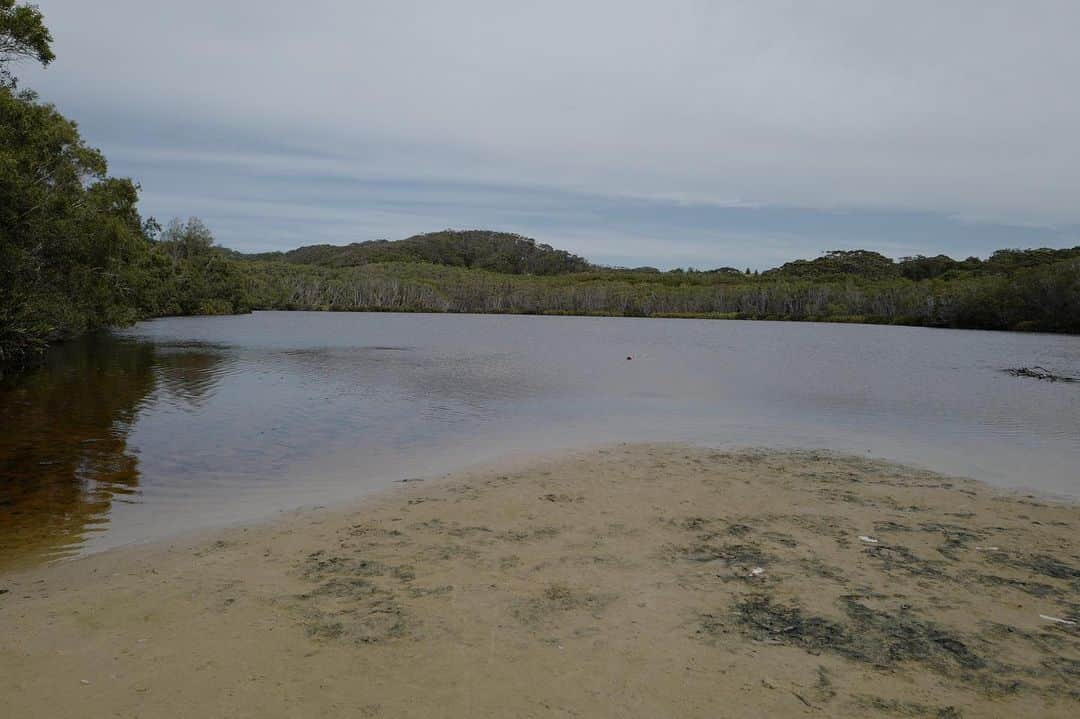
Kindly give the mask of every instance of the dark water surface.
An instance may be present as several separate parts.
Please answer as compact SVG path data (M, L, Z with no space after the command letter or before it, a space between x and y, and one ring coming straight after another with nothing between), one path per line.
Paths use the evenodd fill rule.
M1002 367L1042 365L1061 374L1080 375L1080 337L847 325L607 318L321 313L296 312L227 317L165 319L59 347L41 369L0 387L0 568L269 515L278 509L355 497L409 476L443 472L517 451L542 451L626 440L681 440L711 445L828 448L898 460L1007 487L1080 498L1080 384L1050 383L1005 375Z

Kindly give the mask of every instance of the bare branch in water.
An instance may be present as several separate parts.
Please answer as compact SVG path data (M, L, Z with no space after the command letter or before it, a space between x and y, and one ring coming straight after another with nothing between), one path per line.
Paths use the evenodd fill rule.
M1020 377L1026 377L1053 382L1057 381L1066 382L1079 382L1080 378L1058 375L1055 374L1043 367L1039 366L1030 367L1008 368L1003 371L1013 376Z

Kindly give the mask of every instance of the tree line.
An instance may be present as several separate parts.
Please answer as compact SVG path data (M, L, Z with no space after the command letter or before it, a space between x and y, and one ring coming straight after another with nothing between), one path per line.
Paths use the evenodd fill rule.
M881 277L841 274L817 278L793 277L784 275L674 271L659 274L632 270L606 270L550 276L514 275L419 263L385 263L343 268L261 261L244 263L243 273L251 307L270 309L454 312L683 317L882 323L940 327L1080 333L1080 250L1071 258L999 273L962 272L917 280L902 276Z

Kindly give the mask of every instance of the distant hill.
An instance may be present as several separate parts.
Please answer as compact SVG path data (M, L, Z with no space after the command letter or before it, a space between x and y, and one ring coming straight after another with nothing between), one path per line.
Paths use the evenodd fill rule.
M516 234L479 230L456 231L446 230L413 236L398 241L378 240L340 246L330 245L310 245L286 252L246 255L246 259L282 260L288 263L329 267L347 267L390 262L421 262L447 266L481 269L502 273L520 275L556 275L595 270L595 266L578 256Z

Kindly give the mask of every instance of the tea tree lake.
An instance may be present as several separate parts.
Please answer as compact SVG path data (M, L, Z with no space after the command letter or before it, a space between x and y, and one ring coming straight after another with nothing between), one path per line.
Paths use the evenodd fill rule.
M856 325L533 316L259 312L250 315L164 319L58 346L42 367L0 386L0 569L271 516L278 510L356 498L403 480L439 475L510 455L537 454L624 442L680 442L722 448L822 449L900 462L952 475L972 477L1000 488L1073 499L1080 497L1080 386L1009 376L1004 368L1040 365L1063 375L1080 375L1080 337Z

